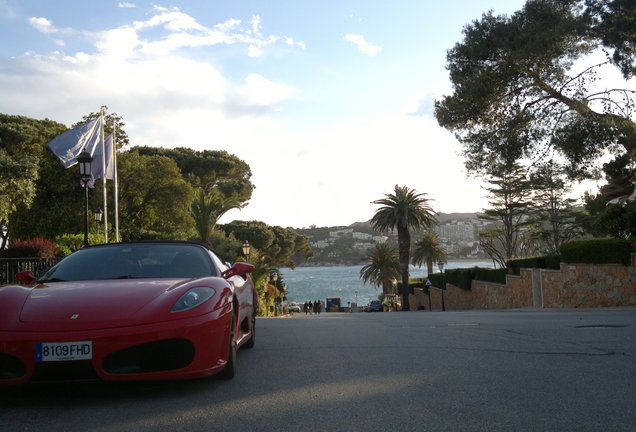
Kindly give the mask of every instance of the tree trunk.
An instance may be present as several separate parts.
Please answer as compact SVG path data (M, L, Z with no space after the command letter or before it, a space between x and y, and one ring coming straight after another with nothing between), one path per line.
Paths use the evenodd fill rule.
M409 272L410 250L410 234L407 228L401 227L397 228L398 233L399 256L402 279L402 311L410 311L409 295L410 293L409 282Z

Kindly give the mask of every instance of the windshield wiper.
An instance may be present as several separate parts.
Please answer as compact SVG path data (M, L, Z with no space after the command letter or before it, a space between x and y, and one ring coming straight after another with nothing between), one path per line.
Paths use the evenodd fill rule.
M121 275L123 276L119 276L113 279L134 279L139 277L128 275Z
M55 278L45 279L41 279L35 281L38 283L57 282L64 282L65 280L58 278L57 278L53 277Z

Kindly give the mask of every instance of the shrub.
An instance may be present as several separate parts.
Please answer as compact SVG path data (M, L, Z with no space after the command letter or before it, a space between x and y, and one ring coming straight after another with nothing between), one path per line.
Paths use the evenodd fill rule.
M630 265L630 259L631 247L628 241L621 239L603 239L599 240L587 240L570 242L561 247L561 255L563 262L570 263L611 264L617 264Z
M506 263L507 268L511 269L511 273L516 275L520 274L520 268L535 268L560 269L561 256L557 254L554 255L538 256L535 257L519 258L508 260Z
M507 269L503 268L492 269L490 268L474 268L474 279L481 281L499 283L506 284L506 279Z
M438 288L443 288L444 282L444 277L442 273L433 273L435 274L430 274L428 279L430 280L432 285Z
M9 258L29 258L33 257L46 258L52 258L58 256L60 252L59 247L49 239L40 237L26 240L16 240L11 242L9 248L2 252L2 257Z
M471 286L471 282L474 278L475 271L476 267L475 268L461 269L452 269L446 270L446 282L454 285L458 287L466 290L470 290Z
M66 256L77 250L78 250L84 247L84 234L64 234L55 238L55 241L59 248L60 249L59 256ZM89 242L91 245L103 243L104 239L103 234L93 233L89 233Z

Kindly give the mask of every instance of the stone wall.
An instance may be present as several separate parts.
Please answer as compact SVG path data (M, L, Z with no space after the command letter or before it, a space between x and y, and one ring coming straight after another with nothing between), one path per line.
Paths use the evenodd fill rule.
M613 264L598 265L594 264L575 264L561 263L561 270L533 269L522 269L519 275L506 275L506 284L502 284L480 281L472 281L471 290L464 290L448 283L444 296L445 310L488 309L507 309L531 307L561 308L568 307L587 307L632 306L636 305L636 254L632 254L632 266ZM431 289L430 300L433 310L442 310L442 291L438 289Z
M447 310L488 309L507 309L529 307L533 306L531 270L522 269L520 276L508 275L506 284L478 281L472 281L471 290L465 290L448 283L444 294L444 305ZM442 291L434 288L431 292L431 302L434 310L441 310L442 298Z
M573 264L561 263L561 271L542 271L543 306L548 308L571 307L594 307L627 306L636 305L636 267L613 264L595 265Z

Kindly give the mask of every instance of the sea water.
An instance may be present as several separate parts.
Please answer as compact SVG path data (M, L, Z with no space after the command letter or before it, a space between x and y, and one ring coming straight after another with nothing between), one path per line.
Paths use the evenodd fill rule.
M342 306L346 306L350 303L356 303L360 305L365 305L376 298L382 292L381 288L370 284L364 284L360 278L360 271L363 266L359 266L297 267L293 270L289 268L280 268L283 280L287 287L287 297L288 301L300 302L320 300L326 302L327 297L340 297ZM486 261L464 260L465 261L451 261L445 265L446 269L478 267L489 268L493 267L492 261ZM418 267L410 266L410 278L427 277L426 267ZM438 272L436 265L433 272Z

